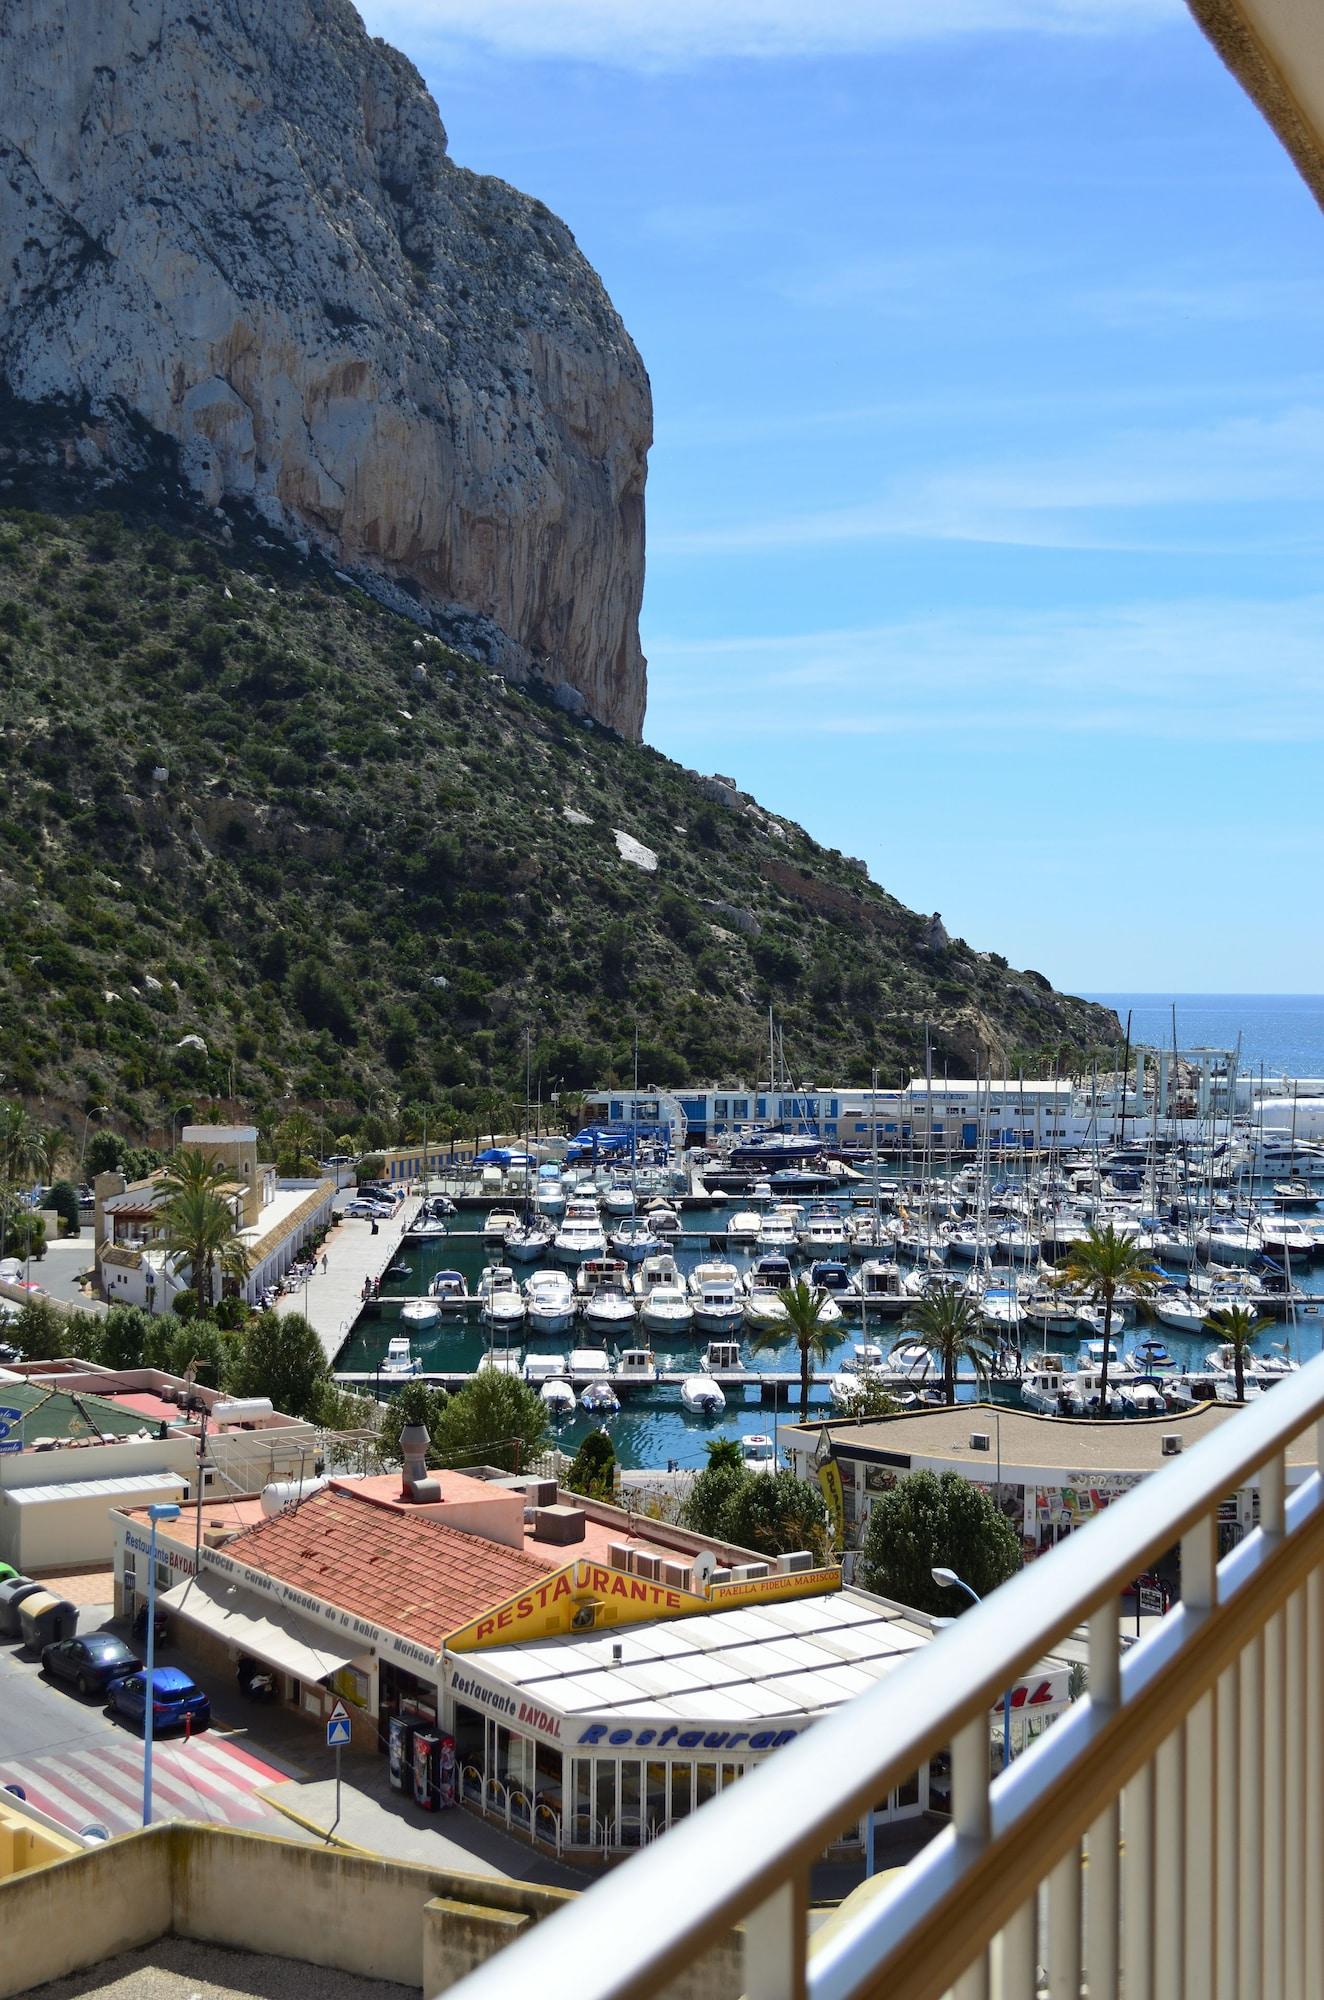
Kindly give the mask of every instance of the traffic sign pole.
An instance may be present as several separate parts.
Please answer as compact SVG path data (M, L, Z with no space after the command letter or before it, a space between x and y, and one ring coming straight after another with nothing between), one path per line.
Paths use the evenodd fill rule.
M341 1756L344 1745L351 1740L351 1724L348 1711L342 1701L338 1700L327 1718L326 1729L327 1746L333 1748L335 1753L335 1815L328 1833L328 1839L335 1831L341 1815Z

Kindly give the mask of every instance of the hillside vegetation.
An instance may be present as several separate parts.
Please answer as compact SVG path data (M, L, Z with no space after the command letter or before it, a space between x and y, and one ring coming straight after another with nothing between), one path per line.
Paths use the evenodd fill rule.
M929 944L929 926L796 826L556 707L544 691L516 688L237 517L191 515L166 467L109 497L11 451L0 510L0 669L4 796L0 812L0 1063L5 1087L68 1118L105 1103L124 1127L148 1134L204 1099L273 1121L297 1101L350 1129L367 1112L391 1125L411 1105L469 1126L498 1099L523 1099L526 1028L543 1095L631 1074L636 1027L641 1080L752 1078L766 1069L767 1007L774 1006L797 1081L897 1079L922 1061L927 1022L939 1067L1081 1059L1115 1039L1113 1018L958 942ZM618 831L657 857L652 872L621 856Z

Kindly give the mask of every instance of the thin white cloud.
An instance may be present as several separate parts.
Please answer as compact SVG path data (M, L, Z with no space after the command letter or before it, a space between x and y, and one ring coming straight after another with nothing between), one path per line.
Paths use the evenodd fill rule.
M1307 506L1324 501L1324 406L1305 403L1267 415L1237 416L1206 426L1120 430L1063 455L951 466L897 481L876 498L842 507L654 531L649 549L654 556L754 553L910 539L1081 549L1193 551L1251 546L1243 533L1230 542L1186 524L1177 539L1153 533L1153 517L1171 509L1197 510L1203 519L1231 507L1294 503ZM1320 523L1306 519L1286 535L1276 529L1271 546L1316 547Z
M425 49L478 48L503 57L580 60L617 68L688 69L718 59L773 59L867 53L896 46L986 33L1091 34L1130 30L1183 18L1178 0L923 0L709 0L479 0L358 0L366 25L416 56Z
M675 638L649 633L651 723L665 738L808 737L1019 743L1041 755L1050 742L1108 735L1130 740L1295 743L1324 740L1324 595L1279 601L1193 599L1067 610L971 609L853 628L788 635Z

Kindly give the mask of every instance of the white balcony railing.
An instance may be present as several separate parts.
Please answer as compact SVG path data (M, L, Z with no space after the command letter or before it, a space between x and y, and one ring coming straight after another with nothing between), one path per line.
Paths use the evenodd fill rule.
M662 1994L744 1921L743 1991L753 2000L926 2000L951 1993L959 2000L1095 1999L1315 2000L1324 1990L1324 1495L1318 1469L1324 1438L1324 1356L1275 1387L993 1594L869 1693L844 1706L456 1987L463 2000L639 2000ZM810 1953L806 1919L811 1868L829 1843L936 1753L951 1748L953 1820L881 1894ZM989 1716L1003 1689L1083 1621L1089 1630L1089 1690L1051 1730L990 1783ZM1131 1580L1179 1542L1183 1601L1123 1656L1119 1635L1118 1596ZM1261 1525L1217 1564L1218 1504L1259 1475ZM1310 1475L1287 1496L1285 1450L1310 1428Z

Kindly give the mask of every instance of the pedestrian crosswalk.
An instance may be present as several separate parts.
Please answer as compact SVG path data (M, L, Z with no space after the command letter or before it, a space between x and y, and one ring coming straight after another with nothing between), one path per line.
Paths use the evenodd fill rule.
M143 1745L140 1739L119 1734L104 1741L90 1742L23 1759L0 1759L0 1786L20 1786L27 1800L60 1822L78 1829L97 1821L114 1834L142 1824ZM157 1742L153 1752L153 1818L201 1820L252 1829L279 1818L259 1795L260 1789L283 1781L285 1774L261 1761L229 1740L206 1732L188 1739Z

